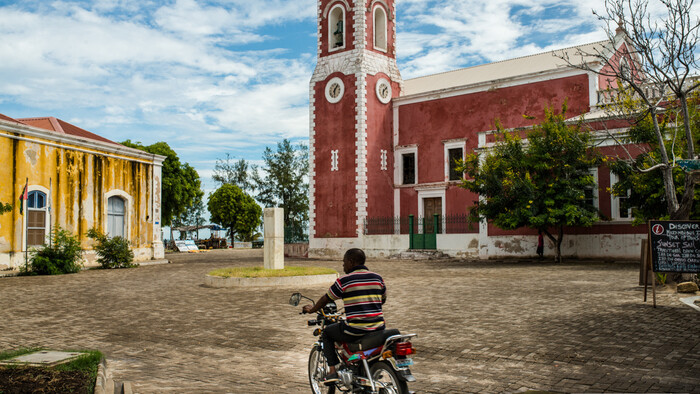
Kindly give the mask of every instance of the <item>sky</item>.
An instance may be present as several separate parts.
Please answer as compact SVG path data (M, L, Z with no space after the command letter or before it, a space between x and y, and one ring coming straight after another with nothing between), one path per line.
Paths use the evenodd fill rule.
M0 0L0 113L15 118L53 116L117 142L129 139L145 144L166 141L182 159L198 170L207 194L216 188L211 178L216 160L230 156L260 165L263 151L285 138L305 144L309 139L309 83L316 61L316 0L237 0L215 1L175 0L34 0L12 1ZM603 0L398 0L397 5L397 62L405 79L606 39L600 23L592 14L592 9L603 10Z

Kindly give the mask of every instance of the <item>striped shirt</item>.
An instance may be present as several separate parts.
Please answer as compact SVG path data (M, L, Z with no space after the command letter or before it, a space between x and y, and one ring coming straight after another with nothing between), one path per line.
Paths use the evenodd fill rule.
M347 321L345 332L351 335L361 336L377 330L385 329L385 324L382 311L382 304L386 297L386 287L381 276L368 270L366 266L361 265L356 267L351 273L337 279L326 295L332 300L343 299Z

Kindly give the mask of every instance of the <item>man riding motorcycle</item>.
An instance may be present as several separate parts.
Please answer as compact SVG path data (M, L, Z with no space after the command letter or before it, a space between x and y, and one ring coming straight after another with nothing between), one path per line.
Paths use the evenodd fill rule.
M323 349L324 355L330 367L329 372L324 381L328 383L338 381L337 368L340 364L335 348L334 342L353 342L359 340L365 335L385 329L382 306L386 299L386 287L381 276L368 270L365 264L366 257L361 249L354 248L346 251L343 261L343 268L345 275L337 279L325 295L318 300L315 305L307 305L303 307L303 313L314 313L322 308L328 303L342 298L346 315L346 320L327 326L322 335Z

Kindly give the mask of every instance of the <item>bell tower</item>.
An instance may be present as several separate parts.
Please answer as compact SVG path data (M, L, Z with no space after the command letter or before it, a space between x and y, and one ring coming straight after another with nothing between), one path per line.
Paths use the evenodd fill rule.
M317 8L318 47L317 64L310 83L310 216L310 255L342 255L347 247L362 247L364 223L367 217L393 217L394 194L393 189L393 117L392 98L400 96L402 81L396 62L395 38L396 33L394 0L319 0Z

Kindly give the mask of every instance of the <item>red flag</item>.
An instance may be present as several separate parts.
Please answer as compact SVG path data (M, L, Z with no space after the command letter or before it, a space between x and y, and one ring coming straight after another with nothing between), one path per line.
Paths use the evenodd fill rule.
M23 214L24 210L24 203L28 198L28 177L27 179L24 188L20 196L20 214Z

